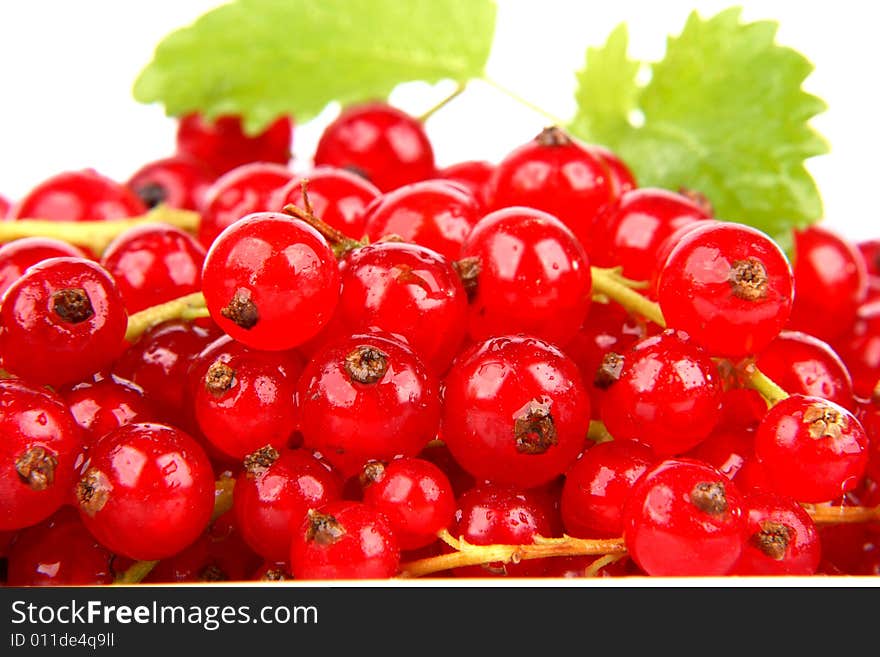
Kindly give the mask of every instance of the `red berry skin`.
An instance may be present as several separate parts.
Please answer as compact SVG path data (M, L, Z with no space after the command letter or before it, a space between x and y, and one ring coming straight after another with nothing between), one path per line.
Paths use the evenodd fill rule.
M456 163L436 171L436 177L454 182L464 186L484 209L488 206L488 185L495 168L493 163L483 160L469 160Z
M434 151L421 121L383 102L374 102L347 107L323 132L316 147L314 158L314 165L327 165L349 170L362 176L384 192L431 177L435 174Z
M681 227L710 218L704 209L685 196L667 190L651 188L642 188L626 192L598 218L595 233L596 246L589 251L596 265L604 267L622 266L624 276L633 280L646 281L651 280L658 252L664 240Z
M566 470L583 450L590 417L590 401L575 364L555 347L539 339L523 336L496 337L475 345L461 355L447 374L443 383L442 437L459 464L476 478L524 488L529 488L549 482Z
M814 522L803 506L791 499L766 492L753 491L746 494L743 502L746 514L748 536L739 561L732 572L739 575L754 576L783 575L806 576L815 574L818 569L821 555L821 546L818 532Z
M687 457L704 462L714 467L730 479L736 481L739 488L745 492L748 488L741 485L738 476L750 460L754 460L754 431L739 427L730 427L721 425L693 449L686 453Z
M174 555L192 543L204 530L210 520L214 505L214 477L210 461L202 448L187 433L166 425L139 423L125 425L104 436L89 450L90 461L76 488L76 500L83 522L96 539L115 553L137 560L156 560Z
M357 473L368 460L390 460L398 455L415 456L437 433L440 419L439 384L436 377L407 345L397 340L377 335L356 334L345 339L330 344L312 358L300 378L297 390L297 400L300 410L300 427L304 446L318 451L346 477Z
M176 138L177 154L191 157L202 163L219 175L245 164L256 162L287 164L291 156L293 133L293 121L288 117L279 117L259 134L249 135L244 132L240 116L225 115L209 121L198 114L193 113L182 117L178 124Z
M334 322L350 333L378 329L401 337L406 340L423 362L439 374L446 371L461 347L467 328L467 297L460 278L447 259L426 247L405 243L381 242L354 250L342 264L342 291Z
M854 405L852 379L844 363L830 345L810 335L794 331L784 331L765 349L759 353L756 362L758 369L789 393L794 393L825 398L853 411Z
M855 245L861 255L866 267L866 271L869 276L880 276L880 239L872 239L859 242Z
M40 524L27 528L19 534L9 554L7 586L44 586L99 585L111 584L115 578L112 567L113 555L96 541L82 523L75 511L66 506Z
M210 316L222 330L233 338L254 349L277 351L290 349L315 336L331 318L339 299L340 281L336 258L324 238L314 229L303 222L279 213L264 212L248 215L229 227L216 239L205 258L202 274L202 286Z
M361 476L365 486L363 501L379 511L385 516L402 550L412 550L425 547L437 541L437 533L449 526L457 509L452 486L446 474L431 462L418 458L403 457L384 464L377 462L367 463Z
M694 447L709 435L719 421L722 401L722 391L716 366L708 355L683 332L669 329L658 335L645 338L635 343L622 356L623 364L619 374L614 373L601 400L600 416L611 434L617 439L636 439L647 443L660 457L681 454Z
M12 205L9 200L4 197L0 194L0 219L5 219L7 216Z
M396 540L385 519L378 511L360 502L336 501L312 510L304 522L294 533L291 545L290 564L292 574L296 580L387 579L398 574L400 563L400 550Z
M619 196L638 187L637 181L634 174L628 166L616 153L602 146L594 144L586 145L586 148L605 165L608 171L609 178L615 191L615 196Z
M318 166L294 178L283 187L275 192L270 203L270 210L280 211L288 204L292 204L302 209L307 209L302 190L304 181L309 203L315 216L331 226L354 238L359 239L364 235L365 218L364 213L367 206L382 194L377 187L362 177L344 169L327 166Z
M235 459L241 459L263 446L270 445L280 448L287 445L297 425L297 408L295 402L296 385L303 368L302 358L294 351L270 352L251 349L227 336L222 336L210 344L192 361L188 374L192 388L191 402L200 431L216 449Z
M588 252L592 243L592 228L595 218L604 207L615 199L615 190L608 169L601 159L585 145L572 138L557 128L548 128L531 141L516 148L497 165L489 184L490 210L496 210L512 206L524 206L544 211L556 217L569 228Z
M28 268L50 258L59 257L67 257L86 258L86 254L74 245L53 238L35 237L30 237L15 240L0 246L0 297L15 282L19 279Z
M408 242L413 242L429 248L452 260L459 258L462 245L481 215L480 205L472 195L458 186L442 180L432 179L409 184L386 193L372 202L365 212L365 235L373 242L387 236L395 235Z
M170 225L154 224L143 224L124 231L108 246L101 258L101 263L114 278L125 303L128 313L134 313L144 309L201 290L201 271L206 252L203 246L183 230Z
M57 386L86 379L89 375L108 367L123 351L127 319L122 298L111 276L98 264L85 258L50 258L29 268L19 280L9 288L3 298L0 314L4 328L4 344L3 361L6 369L33 382Z
M245 460L245 467L237 477L233 506L237 524L245 541L258 554L268 561L286 561L290 554L292 534L306 520L309 510L342 498L343 482L341 476L307 450L300 449L264 450Z
M200 209L202 215L198 230L197 238L205 248L209 248L220 233L229 226L249 214L267 211L274 209L273 195L290 182L294 175L292 171L283 165L264 162L241 165L216 179L206 191Z
M552 511L546 500L535 491L488 484L478 486L464 493L459 499L453 522L449 530L452 535L474 545L508 544L513 545L533 544L535 536L549 537L553 535ZM548 567L547 558L505 563L501 562L475 566L460 567L453 570L455 577L537 577L542 575Z
M861 307L855 320L845 333L834 340L834 347L844 362L852 377L854 394L860 399L867 400L873 396L876 385L880 379L880 303L875 301L866 304Z
M707 464L689 459L679 458L662 461L651 468L637 481L624 508L624 537L628 552L642 570L650 576L720 576L728 574L739 560L746 534L746 527L742 497L735 485L721 473Z
M590 306L592 283L590 262L585 251L571 231L553 216L541 211L522 207L510 207L490 213L481 219L467 238L461 249L461 260L473 258L479 262L476 292L471 302L468 325L471 338L477 340L508 333L527 333L562 346L572 339L583 323Z
M135 193L149 209L161 204L168 207L195 211L199 209L206 191L216 178L215 174L200 161L184 155L174 155L146 163L133 174L126 183L127 187Z
M51 177L34 188L11 209L9 217L13 219L41 219L53 221L100 221L140 216L146 212L146 206L133 192L123 185L90 168L78 171L69 171Z
M94 381L80 383L60 391L74 418L83 431L87 445L93 444L104 435L120 426L138 422L152 422L156 420L156 414L149 402L144 398L143 391L133 383L111 375L106 378L98 378Z
M621 535L623 530L622 514L624 505L634 484L657 459L652 449L643 443L631 440L614 440L591 447L567 470L560 501L562 520L567 534L577 537L588 538L616 537Z
M867 273L864 260L854 245L833 232L819 226L812 226L802 231L795 231L795 255L793 260L795 288L796 293L788 327L807 333L825 341L831 341L845 333L854 321L859 305L865 300L867 293Z
M687 232L669 254L658 281L658 298L664 317L669 325L686 332L713 356L741 357L762 351L779 333L788 319L793 298L793 282L791 269L784 253L768 236L746 225L723 222L706 222L704 225Z
M14 530L33 525L47 518L67 501L70 489L76 479L76 471L83 448L83 435L61 398L49 389L10 379L0 381L0 499L4 500L0 508L0 531Z
M835 499L856 487L864 475L868 461L868 439L863 428L854 415L841 406L820 398L794 394L778 403L770 409L758 428L755 441L755 453L776 492L802 502L823 502Z

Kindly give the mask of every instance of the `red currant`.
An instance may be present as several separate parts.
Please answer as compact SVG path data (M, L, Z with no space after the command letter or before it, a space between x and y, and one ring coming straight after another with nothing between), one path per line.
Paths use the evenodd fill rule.
M200 161L185 155L176 155L151 161L140 168L130 177L126 184L141 200L147 208L152 208L160 205L194 211L199 209L207 189L216 178L215 174Z
M81 250L72 244L51 238L37 237L29 237L15 240L0 246L0 298L13 283L19 279L28 268L50 258L59 257L67 257L86 258L86 254Z
M844 362L852 377L854 394L864 400L871 399L880 378L880 302L874 301L861 307L855 320L846 332L834 340L835 349Z
M585 147L606 166L610 180L617 196L619 196L637 187L637 182L635 176L626 163L615 153L606 147L594 144L590 144Z
M83 429L86 445L94 444L99 438L122 425L138 422L151 422L156 420L155 413L149 402L144 398L143 391L133 383L111 375L105 378L99 377L95 381L82 382L60 391L76 422Z
M436 172L435 177L452 181L464 186L484 209L488 204L488 184L494 171L495 165L490 162L482 160L467 160L450 165L441 169Z

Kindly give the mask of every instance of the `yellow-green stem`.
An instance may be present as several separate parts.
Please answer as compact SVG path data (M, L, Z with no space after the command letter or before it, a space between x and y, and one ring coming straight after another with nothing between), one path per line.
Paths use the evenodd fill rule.
M133 343L146 331L157 324L174 319L191 320L200 317L208 317L208 313L204 296L200 291L140 311L129 316L127 330L125 336L126 341Z
M595 443L600 443L613 441L613 436L612 436L603 422L596 420L591 420L589 425L588 434L588 438Z
M752 363L745 367L740 378L743 384L759 393L764 399L769 407L771 407L789 396L787 392L763 373Z
M631 313L645 318L662 327L666 328L666 323L659 306L635 290L632 283L620 275L617 269L591 267L593 293L602 295L621 305Z
M463 82L459 82L454 91L441 100L433 106L418 116L418 120L423 123L426 121L437 112L443 108L465 91L467 84Z

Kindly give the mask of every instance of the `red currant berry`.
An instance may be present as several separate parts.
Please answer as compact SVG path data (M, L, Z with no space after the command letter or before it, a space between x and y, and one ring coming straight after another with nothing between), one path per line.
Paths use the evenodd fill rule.
M476 285L469 312L469 331L473 340L481 340L491 336L523 332L562 346L572 339L583 323L590 305L592 281L589 259L573 234L556 218L544 212L528 208L512 207L490 213L480 220L467 238L461 249L461 265L476 266Z
M151 422L156 420L155 413L150 404L144 397L142 390L133 383L111 375L110 377L80 383L60 391L78 425L83 429L86 445L94 444L99 438L122 425L140 422Z
M325 128L316 147L314 158L314 165L328 165L349 170L362 176L384 192L414 182L432 177L435 171L434 154L431 143L421 122L408 114L385 103L376 102L346 107L337 118Z
M489 184L490 209L495 210L512 206L523 206L544 211L556 217L570 229L588 251L592 242L592 226L595 218L604 207L614 200L616 190L611 181L609 170L598 155L556 126L544 130L531 141L513 150L497 165Z
M259 134L250 135L245 132L240 117L232 115L221 116L213 120L207 120L197 114L190 114L181 118L178 125L176 138L177 152L198 160L218 174L222 174L236 167L253 162L265 162L287 164L291 156L293 133L292 120L288 117L279 117Z
M874 301L861 307L854 322L844 334L834 340L835 349L844 362L852 377L854 394L862 400L871 399L880 378L880 302Z
M271 210L274 206L273 195L287 184L295 174L283 165L259 162L238 167L220 177L206 190L201 207L201 217L197 237L204 247L208 248L224 229L249 214Z
M173 226L158 224L145 224L130 228L119 235L107 248L101 257L101 263L114 278L125 303L128 313L134 313L144 309L200 290L201 271L205 255L205 248L186 232Z
M342 268L342 292L334 321L350 333L378 329L404 338L427 366L439 373L445 372L460 348L466 332L467 298L460 278L448 260L435 252L422 246L407 243L381 242L355 250L344 260Z
M660 457L681 454L695 446L710 434L720 418L722 392L716 366L708 355L683 332L670 329L658 335L645 338L637 342L622 354L611 352L607 354L597 375L600 386L607 386L601 400L600 415L608 430L617 439L635 439L648 443Z
M865 264L867 274L870 276L880 276L880 239L872 239L859 242L855 245L862 257Z
M330 319L338 302L340 285L337 261L326 241L318 232L303 222L279 213L264 212L248 215L229 227L216 239L205 258L202 276L203 291L211 317L223 331L235 339L254 349L278 351L290 349L315 336Z
M214 504L214 477L210 462L203 449L186 433L166 425L144 423L125 425L106 435L91 447L89 465L76 486L76 499L82 520L93 535L113 552L138 560L152 560L165 558L177 553L192 543L204 530L210 520Z
M44 522L24 530L17 538L9 554L8 586L54 586L111 584L115 578L112 567L113 555L96 541L81 522L75 511L65 507Z
M13 530L33 525L47 518L67 501L70 489L76 478L76 470L83 446L82 433L61 398L55 393L45 388L31 386L17 380L2 380L0 384L0 499L4 500L0 508L0 530Z
M652 576L719 576L728 574L740 558L746 534L746 527L742 498L735 485L721 473L707 464L695 460L678 458L663 461L651 468L637 481L624 508L624 537L628 552L644 572Z
M9 288L3 298L0 314L4 328L4 368L31 381L55 386L84 380L90 375L109 366L123 351L127 319L122 298L111 276L98 264L86 259L64 257L48 259L29 268L19 280Z
M859 306L867 296L867 274L864 260L855 246L836 234L822 227L812 226L802 231L795 231L794 281L796 291L789 324L790 328L807 333L825 341L833 340L843 334L853 323Z
M596 265L604 267L620 266L625 277L635 280L646 281L651 280L658 252L666 238L683 226L710 218L704 209L689 198L663 189L642 188L626 192L597 219L595 230L596 245L589 251Z
M380 190L364 178L344 169L327 166L319 166L294 178L283 187L276 191L270 203L270 209L280 211L289 203L306 210L306 200L303 194L303 183L305 182L308 201L314 215L332 227L346 234L359 238L364 235L365 209L370 203L381 195Z
M293 576L290 573L290 568L286 561L280 562L275 562L265 561L259 568L252 573L248 579L252 581L264 582L274 582L292 580Z
M594 144L590 144L585 147L605 165L608 171L609 178L615 191L615 195L619 196L638 187L635 176L630 169L616 153L602 146Z
M590 417L590 401L574 363L555 347L538 339L520 336L493 338L473 346L456 360L445 379L442 425L442 436L456 460L476 478L526 488L549 482L565 471L583 450Z
M747 490L746 486L741 486L738 476L748 462L755 459L754 450L754 431L739 427L729 427L721 425L693 449L686 453L687 457L704 462L714 467L730 479L737 481L738 487L742 490Z
M409 184L384 194L374 201L365 211L365 234L373 242L387 236L395 235L407 242L413 242L429 248L452 260L459 258L462 245L480 216L480 206L472 195L447 181L432 179Z
M86 254L74 245L53 238L35 237L29 237L16 240L0 246L0 298L13 283L19 279L28 268L50 258L61 257L67 257L86 258Z
M58 221L94 221L118 219L143 215L147 208L136 194L123 185L91 169L61 173L46 180L33 189L11 209L9 217L15 219L25 218Z
M333 579L387 579L397 574L400 563L400 548L382 513L362 503L347 501L336 501L311 510L303 523L294 533L291 544L290 565L293 576L298 580Z
M417 458L399 458L384 464L379 461L372 461L366 464L360 476L364 489L363 501L384 514L402 550L411 550L425 547L435 542L439 531L448 527L456 510L456 503L451 483L444 472L431 462Z
M300 425L304 446L318 451L346 476L357 473L368 460L389 460L398 455L415 456L437 434L440 412L438 385L435 375L426 368L412 350L400 341L377 335L357 334L344 340L333 342L313 357L300 378L297 394L301 420Z
M755 443L755 453L777 492L803 502L822 502L835 499L858 485L865 472L868 460L868 439L863 428L853 415L843 407L821 398L795 394L779 402L770 409L758 428Z
M553 510L546 498L533 491L488 484L483 484L464 493L459 499L450 533L472 545L504 544L509 545L528 545L533 543L536 536L549 537L554 534ZM523 577L537 577L542 575L548 566L548 559L534 559L515 562L492 562L478 566L459 567L452 571L456 577L490 577L494 576Z
M12 203L7 199L0 194L0 220L4 219L8 216Z
M469 160L459 162L438 170L435 175L439 178L452 181L464 186L484 209L488 204L488 185L496 166L490 162L482 160Z
M793 297L793 280L790 266L783 252L768 236L753 228L740 224L721 222L707 222L703 225L687 232L665 261L658 283L658 298L664 317L669 325L685 331L714 356L739 357L762 351L780 332L788 319Z
M821 549L819 535L814 522L803 506L793 500L766 492L755 492L746 493L743 504L746 511L748 537L741 556L734 570L735 574L751 576L780 575L798 575L803 576L815 574L819 566Z
M215 174L200 161L184 155L176 155L149 162L138 169L129 179L126 184L141 200L147 208L153 208L162 204L168 207L195 211L199 209L206 191L216 178Z

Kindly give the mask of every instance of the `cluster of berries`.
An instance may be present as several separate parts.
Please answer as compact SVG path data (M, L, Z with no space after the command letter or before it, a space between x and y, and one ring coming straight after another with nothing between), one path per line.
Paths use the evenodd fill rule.
M245 135L236 116L209 122L194 114L179 120L175 155L148 164L123 184L90 170L63 173L44 181L17 203L0 205L0 367L0 561L8 585L231 580L387 578L398 576L527 577L880 574L880 253L880 241L854 245L819 225L795 232L791 255L757 229L717 218L699 193L641 187L616 154L551 127L498 162L469 161L440 169L421 121L381 102L350 107L325 129L307 170L291 163L292 121L283 117L258 136ZM185 228L155 220L163 211L197 219ZM89 240L103 225L117 232L106 248ZM3 226L36 231L33 237L4 238Z

